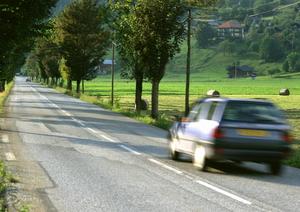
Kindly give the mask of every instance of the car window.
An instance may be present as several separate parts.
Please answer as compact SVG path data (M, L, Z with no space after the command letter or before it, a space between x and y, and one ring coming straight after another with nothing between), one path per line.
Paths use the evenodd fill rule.
M211 105L211 102L205 102L201 104L201 107L198 114L197 115L196 119L198 120L203 119L207 119L209 110Z
M265 102L255 102L231 101L233 102L228 102L225 109L222 120L225 121L241 122L254 123L278 124L282 124L286 121L284 121L284 117L280 110L276 108L273 104Z
M218 102L212 102L208 111L208 115L207 118L208 120L212 120L213 119L213 115L215 114L216 107L217 109Z
M190 112L188 116L188 119L192 121L196 121L195 120L198 114L202 104L198 104L194 106Z

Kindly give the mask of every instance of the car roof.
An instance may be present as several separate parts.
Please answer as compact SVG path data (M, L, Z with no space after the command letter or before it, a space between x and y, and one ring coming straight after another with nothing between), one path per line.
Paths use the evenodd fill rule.
M269 103L273 104L271 102L266 99L258 98L248 99L250 98L235 98L219 97L207 97L197 100L197 103L208 102L214 101L215 102L228 102L232 101L245 102L250 102L265 103Z

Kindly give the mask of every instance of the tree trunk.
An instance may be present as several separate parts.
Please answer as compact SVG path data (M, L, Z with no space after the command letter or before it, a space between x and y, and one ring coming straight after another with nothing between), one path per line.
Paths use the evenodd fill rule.
M64 87L64 79L62 78L60 78L59 86L62 87Z
M136 111L139 115L141 111L141 102L142 98L143 84L143 76L138 76L136 79L136 84L135 99Z
M68 79L67 82L67 90L72 91L72 80Z
M3 91L7 90L6 89L6 82L7 81L3 80Z
M84 94L85 91L84 86L84 80L82 80L82 93Z
M159 87L159 81L157 81L153 80L152 83L152 97L151 102L152 106L151 111L151 117L154 119L158 119L158 103Z
M76 93L79 94L80 92L80 86L81 80L77 80L76 83Z

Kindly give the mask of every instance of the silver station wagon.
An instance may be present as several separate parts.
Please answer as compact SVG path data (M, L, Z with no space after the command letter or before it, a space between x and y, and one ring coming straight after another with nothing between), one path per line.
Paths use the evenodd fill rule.
M290 133L291 128L287 123L281 111L272 103L268 101L256 99L239 99L217 98L205 98L197 101L187 117L182 118L173 124L169 131L169 144L171 157L175 160L179 159L181 153L190 154L193 158L193 164L200 170L206 170L208 160L229 160L238 162L245 161L260 162L268 164L272 174L280 174L281 170L281 163L291 152L291 143L292 141Z

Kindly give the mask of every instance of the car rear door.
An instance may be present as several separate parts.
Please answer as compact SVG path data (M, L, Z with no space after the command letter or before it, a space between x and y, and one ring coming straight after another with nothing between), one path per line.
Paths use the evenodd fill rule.
M180 140L180 149L185 152L190 153L194 153L195 143L203 143L210 142L211 135L212 129L216 127L219 123L215 120L217 114L218 102L209 101L201 103L197 109L197 113L192 116L190 121L182 124L181 128L178 132L178 136Z

